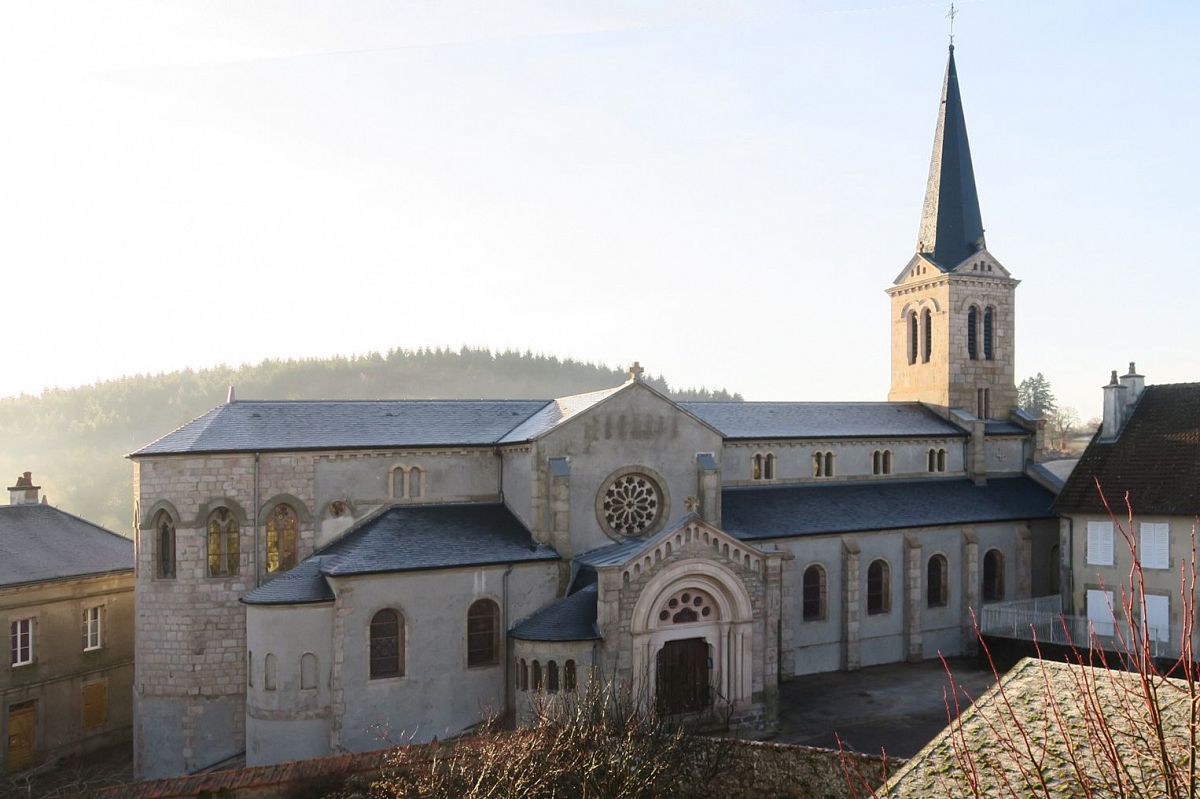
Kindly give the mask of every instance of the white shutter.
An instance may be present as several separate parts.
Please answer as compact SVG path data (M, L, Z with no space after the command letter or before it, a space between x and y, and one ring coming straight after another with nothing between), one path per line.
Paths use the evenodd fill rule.
M1092 565L1102 565L1109 566L1113 565L1113 522L1103 522L1089 521L1087 531L1087 564Z
M1164 595L1155 595L1147 594L1144 596L1146 609L1146 619L1149 639L1155 641L1166 642L1170 640L1169 626L1170 622L1169 607L1169 597Z
M1139 554L1143 568L1162 569L1170 569L1170 538L1169 523L1148 523L1142 522L1141 527L1141 539L1139 547Z
M1095 634L1101 636L1112 636L1114 631L1114 616L1116 609L1113 603L1113 592L1089 589L1086 596L1087 606L1087 617L1091 627Z

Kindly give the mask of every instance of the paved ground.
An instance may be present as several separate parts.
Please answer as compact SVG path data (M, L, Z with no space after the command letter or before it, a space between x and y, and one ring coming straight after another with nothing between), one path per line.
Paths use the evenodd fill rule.
M947 724L944 690L948 688L948 678L940 661L931 660L916 664L895 664L866 668L853 672L837 672L807 676L785 682L782 687L779 732L769 740L833 748L838 748L835 733L840 736L846 748L876 754L883 748L889 756L907 758L913 756ZM996 682L990 670L980 670L974 660L958 659L949 662L956 682L974 699Z

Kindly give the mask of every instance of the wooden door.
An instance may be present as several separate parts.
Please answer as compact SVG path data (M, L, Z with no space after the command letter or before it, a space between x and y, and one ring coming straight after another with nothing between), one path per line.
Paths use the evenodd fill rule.
M709 706L709 666L707 642L702 637L667 642L657 655L656 705L659 714L664 716L701 711Z
M8 739L6 761L6 769L10 774L26 769L33 764L35 749L36 717L36 708L33 701L10 707L8 714Z
M82 689L83 719L83 731L94 731L100 729L105 725L107 718L107 684L102 681L85 684Z

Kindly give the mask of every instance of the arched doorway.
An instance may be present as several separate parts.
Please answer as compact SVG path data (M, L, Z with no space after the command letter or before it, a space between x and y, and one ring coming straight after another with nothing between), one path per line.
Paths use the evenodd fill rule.
M740 579L723 565L703 558L674 563L653 576L636 602L631 623L633 650L633 690L640 703L665 715L695 712L717 704L740 704L751 700L754 667L753 662L754 613L750 597Z
M702 711L708 708L710 703L711 658L709 654L710 648L706 640L700 637L672 640L665 643L656 655L656 709L659 715L665 716Z

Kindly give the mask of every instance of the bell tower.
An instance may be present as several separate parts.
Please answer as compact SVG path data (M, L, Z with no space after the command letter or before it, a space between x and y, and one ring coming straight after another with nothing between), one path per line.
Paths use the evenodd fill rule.
M956 407L981 418L1004 419L1017 406L1014 373L1014 309L1016 281L986 247L953 50L951 43L941 98L916 252L888 290L892 321L891 386L889 401L922 401L946 413Z

